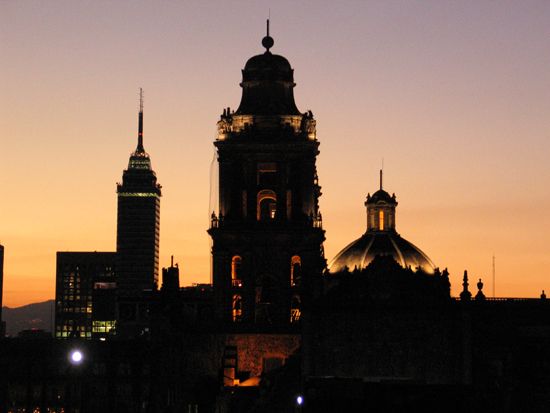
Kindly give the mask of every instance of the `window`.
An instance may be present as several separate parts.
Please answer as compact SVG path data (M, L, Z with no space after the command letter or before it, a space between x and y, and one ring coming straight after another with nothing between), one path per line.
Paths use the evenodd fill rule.
M379 230L382 231L384 230L384 212L385 211L381 210L379 212Z
M296 255L291 258L290 283L292 287L300 285L301 277L301 258Z
M113 320L103 321L96 320L92 321L92 332L95 333L108 333L115 327L116 323L117 322Z
M277 198L275 192L271 190L262 190L258 192L257 201L257 221L269 221L275 219L276 215L277 205Z
M233 295L232 304L232 318L233 322L238 322L242 321L242 298L240 295L236 294L237 295Z
M296 322L300 320L301 312L301 301L299 296L298 295L294 295L291 300L290 321L292 323Z
M232 258L231 265L231 272L232 286L235 287L242 287L241 272L242 258L239 256L235 256Z
M114 282L95 282L94 285L94 289L115 289L116 287L116 283Z

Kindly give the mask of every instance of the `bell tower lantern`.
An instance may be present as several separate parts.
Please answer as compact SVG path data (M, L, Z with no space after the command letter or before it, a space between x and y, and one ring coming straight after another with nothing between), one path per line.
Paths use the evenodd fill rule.
M395 212L397 204L395 193L391 197L383 188L383 171L380 169L380 189L372 195L368 194L365 203L367 210L367 231L395 231Z
M298 322L301 312L301 307L314 279L319 276L325 267L323 248L324 235L318 201L321 194L316 167L319 143L316 138L315 120L311 111L301 113L295 104L293 90L295 86L292 67L286 58L270 53L275 40L269 35L269 20L268 31L262 42L265 52L249 59L242 71L242 97L238 110L224 109L218 122L218 135L215 143L219 165L219 200L218 211L213 211L209 233L212 237L213 283L218 318L227 322L263 325L278 325Z

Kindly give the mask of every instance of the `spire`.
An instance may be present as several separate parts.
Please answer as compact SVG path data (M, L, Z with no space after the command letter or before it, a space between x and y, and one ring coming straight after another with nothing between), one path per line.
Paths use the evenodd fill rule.
M143 90L144 89L140 88L140 105L138 119L138 141L136 150L131 154L128 169L146 169L151 170L151 163L148 155L145 151L143 144Z
M137 147L136 152L141 153L145 152L143 145L143 90L144 89L140 88L140 108L138 118L138 143Z
M471 298L471 292L469 292L468 287L469 286L468 279L468 274L466 270L464 271L463 282L463 290L460 294L460 299L463 301L469 301Z
M266 49L266 53L270 53L269 50L274 45L274 41L269 32L270 22L269 17L266 22L267 29L266 32L267 33L265 37L262 40L262 44Z
M380 169L380 190L384 189L383 188L383 169Z

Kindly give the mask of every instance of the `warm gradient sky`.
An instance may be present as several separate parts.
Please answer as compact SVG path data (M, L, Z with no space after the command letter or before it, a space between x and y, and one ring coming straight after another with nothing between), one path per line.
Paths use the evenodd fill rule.
M320 202L327 239L325 247L328 260L365 230L364 196L378 188L378 170L384 157L386 190L398 194L397 230L426 252L439 267L449 267L454 294L459 293L463 269L468 269L474 282L483 276L487 295L491 293L491 256L497 255L497 296L538 296L542 288L550 290L550 1L536 1L170 1L14 1L0 1L0 122L1 162L0 241L5 247L4 305L15 306L55 296L55 251L114 251L116 234L116 185L135 145L139 86L145 89L145 145L164 191L161 203L161 266L168 266L171 253L180 264L183 284L209 281L209 174L217 122L223 107L239 104L241 71L248 57L263 52L260 43L270 7L274 52L286 56L295 70L297 104L301 111L311 109L317 118L321 153L317 163L323 194Z

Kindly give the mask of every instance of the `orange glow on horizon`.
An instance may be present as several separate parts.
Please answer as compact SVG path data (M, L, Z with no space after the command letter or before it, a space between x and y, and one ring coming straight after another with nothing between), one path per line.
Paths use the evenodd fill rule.
M364 198L378 189L379 159L385 158L384 188L398 197L396 230L426 253L442 269L448 267L454 295L460 293L462 272L468 268L473 295L477 291L473 281L483 278L485 296L492 296L492 255L496 256L496 296L538 297L542 289L550 291L550 170L548 166L550 94L550 25L550 2L528 7L510 2L505 8L491 3L472 5L433 1L420 4L356 2L337 6L327 0L305 5L283 0L272 12L273 53L284 55L294 68L296 104L301 111L314 111L320 150L317 167L323 194L319 201L326 233L325 252L328 261L366 230ZM248 58L263 51L264 15L269 2L263 0L244 8L216 2L143 4L125 1L106 4L1 2L3 66L0 134L2 141L2 187L4 195L0 209L0 243L5 247L3 305L14 307L55 297L55 251L114 251L116 234L116 186L137 143L138 86L146 89L144 145L163 190L160 223L160 267L167 267L173 254L181 269L182 285L210 282L210 240L207 233L212 207L210 168L221 108L239 105L241 72ZM227 27L227 20L244 22Z

